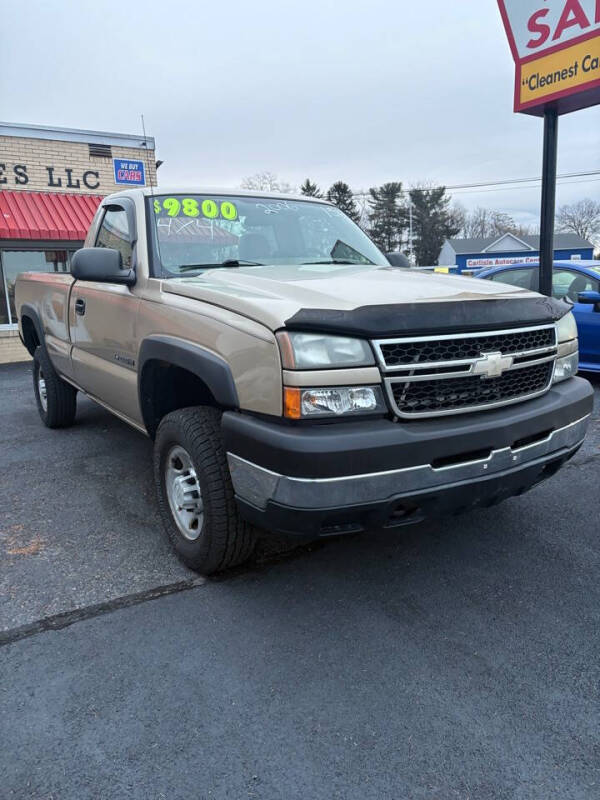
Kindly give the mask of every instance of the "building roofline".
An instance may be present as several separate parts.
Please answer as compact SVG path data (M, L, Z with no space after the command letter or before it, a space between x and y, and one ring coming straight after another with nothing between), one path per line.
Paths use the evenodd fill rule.
M454 237L447 239L444 245L448 244L456 256L477 255L484 253L488 255L499 252L516 252L511 249L488 252L490 247L506 234L500 237L472 238L460 238ZM556 232L554 238L554 250L567 249L571 250L594 249L593 243L570 232ZM521 252L539 252L539 235L529 235L518 238L527 246L527 250Z
M154 137L148 136L97 131L91 130L7 122L0 121L0 136L14 136L18 137L61 141L82 142L88 144L103 144L126 147L143 148L150 150L155 150L155 142Z
M496 239L489 244L482 252L487 253L493 252L489 249L497 245L505 239L511 238L516 241L523 245L527 250L531 251L535 251L535 248L518 236L510 232L506 232L502 234Z

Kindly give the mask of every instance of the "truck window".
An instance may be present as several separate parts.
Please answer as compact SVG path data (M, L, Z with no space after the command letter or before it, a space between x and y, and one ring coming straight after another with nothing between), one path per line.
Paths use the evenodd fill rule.
M120 251L122 255L123 263L124 268L131 267L132 259L132 248L127 216L126 212L122 209L109 209L105 213L97 235L95 246L116 249Z

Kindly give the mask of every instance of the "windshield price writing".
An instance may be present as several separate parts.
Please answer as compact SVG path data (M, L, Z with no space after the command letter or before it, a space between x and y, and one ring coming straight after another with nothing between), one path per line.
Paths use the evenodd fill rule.
M201 216L208 219L220 218L231 221L236 219L238 214L236 205L229 201L217 201L210 198L202 199L191 197L167 197L160 199L154 199L153 204L156 215L165 214L170 217L184 216L189 217L197 217Z

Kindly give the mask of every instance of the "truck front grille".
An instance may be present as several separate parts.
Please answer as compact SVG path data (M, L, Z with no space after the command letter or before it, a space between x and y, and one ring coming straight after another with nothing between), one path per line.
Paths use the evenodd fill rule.
M422 362L452 361L480 357L482 352L499 351L506 355L554 346L555 342L555 329L552 327L527 330L511 333L489 334L477 334L473 336L446 339L442 338L431 341L398 341L381 344L381 352L387 368Z
M556 330L554 324L504 331L380 340L373 343L376 351L390 403L396 415L405 418L418 418L490 409L541 395L550 388L557 351Z
M458 412L467 409L473 410L525 398L539 393L548 387L552 376L553 366L551 362L509 371L498 378L485 379L479 376L470 376L453 380L431 380L415 382L394 383L392 390L395 404L402 415L428 415L444 412Z

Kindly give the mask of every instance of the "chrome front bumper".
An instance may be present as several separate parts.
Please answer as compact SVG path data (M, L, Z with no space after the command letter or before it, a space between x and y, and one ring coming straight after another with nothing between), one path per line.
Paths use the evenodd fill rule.
M229 452L227 456L236 498L257 509L265 510L270 503L299 510L334 509L384 502L394 498L447 489L488 478L500 478L504 475L513 475L527 468L548 463L571 455L583 442L590 419L587 415L530 444L515 448L509 447L493 450L484 458L439 467L423 464L396 470L356 475L317 479L286 476L269 470Z

